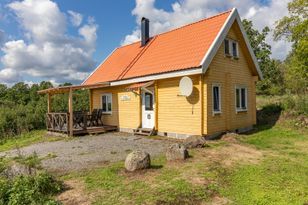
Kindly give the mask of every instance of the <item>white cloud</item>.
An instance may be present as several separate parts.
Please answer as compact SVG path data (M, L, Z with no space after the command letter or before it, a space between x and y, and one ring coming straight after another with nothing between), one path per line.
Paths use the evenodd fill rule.
M34 78L48 80L60 83L70 81L68 82L78 83L84 79L94 67L95 63L92 58L92 55L95 50L97 25L96 26L95 21L89 22L78 28L79 36L72 36L67 33L67 21L64 13L61 12L57 4L51 0L25 0L21 1L16 1L8 5L8 6L15 14L19 22L25 33L26 39L12 40L4 43L2 50L4 54L1 59L4 68L0 74L0 81L7 82L14 80L21 80L13 75L8 75L8 71L17 73L21 76L26 75Z
M69 17L72 24L77 27L81 25L83 18L82 14L81 14L77 12L75 12L71 10L69 10L68 13L70 15Z
M150 29L151 35L153 35L190 23L226 10L234 7L238 8L240 14L242 18L246 18L253 21L255 28L261 29L266 26L273 28L276 21L287 14L287 4L290 0L283 0L277 1L273 0L266 5L263 5L254 0L239 0L235 1L215 0L188 0L176 1L171 5L173 9L169 12L155 7L155 0L136 0L136 6L131 13L136 17L137 26L133 31L122 40L122 44L128 44L137 41L140 37L140 21L142 17L147 17L150 21ZM274 42L272 36L269 36L268 41L272 46L273 57L283 59L290 49L290 44L283 42Z
M21 76L16 72L12 69L11 68L8 68L0 70L0 81L1 85L3 83L10 84L10 85L21 80Z

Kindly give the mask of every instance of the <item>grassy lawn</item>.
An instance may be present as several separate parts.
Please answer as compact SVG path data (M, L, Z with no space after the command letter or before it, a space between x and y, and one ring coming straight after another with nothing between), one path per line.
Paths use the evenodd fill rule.
M24 147L29 145L41 142L48 142L55 141L63 139L64 138L52 136L46 136L46 130L35 130L37 131L32 131L28 133L23 134L7 139L0 141L0 152L1 152L13 149L18 148Z
M209 147L189 151L192 157L184 162L166 162L164 155L152 160L152 169L135 173L129 173L124 170L123 162L112 164L106 167L79 173L73 173L62 178L66 180L76 180L81 184L77 186L84 186L85 195L91 195L90 200L95 204L203 204L208 202L219 204L296 204L301 205L308 202L308 155L307 151L308 141L307 135L284 127L279 124L273 127L259 126L259 131L248 135L242 135L234 141L217 141L211 142Z

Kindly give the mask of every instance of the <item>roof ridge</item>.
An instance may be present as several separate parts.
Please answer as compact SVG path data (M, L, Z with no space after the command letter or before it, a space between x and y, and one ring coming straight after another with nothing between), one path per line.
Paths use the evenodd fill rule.
M180 29L182 29L189 26L202 22L208 20L212 19L225 14L228 13L229 13L233 10L231 9L228 10L209 17L201 19L197 21L187 24L184 25L174 29L160 33L153 36L154 38L154 36L158 36L166 34L170 32L176 31Z

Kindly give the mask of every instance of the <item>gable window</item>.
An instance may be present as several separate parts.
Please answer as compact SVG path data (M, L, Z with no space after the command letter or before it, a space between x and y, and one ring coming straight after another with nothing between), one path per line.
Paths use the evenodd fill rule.
M224 42L224 47L225 55L237 59L239 55L238 48L238 42L234 40L229 39L225 39Z
M229 40L227 39L225 39L224 42L225 54L228 55L232 55L230 53L229 44Z
M103 113L111 114L112 110L112 94L110 93L105 93L107 94L103 94L101 98L102 108Z
M218 84L213 84L212 89L213 105L213 114L220 113L221 113L221 86Z
M239 111L247 111L247 88L245 87L237 86L236 89L236 109L237 113Z
M233 41L232 44L232 53L233 57L237 58L238 56L238 47L237 49L238 45L237 42Z

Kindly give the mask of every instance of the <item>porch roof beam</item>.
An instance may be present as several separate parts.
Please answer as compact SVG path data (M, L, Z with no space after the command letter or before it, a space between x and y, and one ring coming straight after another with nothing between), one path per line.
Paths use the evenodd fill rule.
M103 82L105 83L101 83L86 85L80 85L64 86L60 87L52 88L47 89L38 91L39 94L45 94L49 93L50 94L54 94L69 93L71 89L72 90L90 89L91 89L107 87L111 85L110 84L109 82Z

